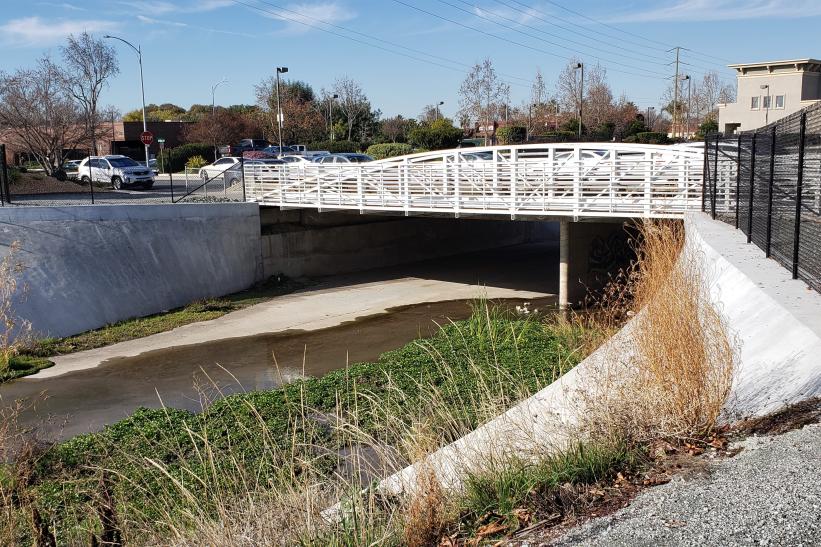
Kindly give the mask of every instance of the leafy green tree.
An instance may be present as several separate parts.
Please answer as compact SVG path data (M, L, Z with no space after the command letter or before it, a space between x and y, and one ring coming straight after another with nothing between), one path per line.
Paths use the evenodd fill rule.
M718 123L714 116L708 115L704 121L700 125L696 134L696 138L700 140L704 139L706 135L718 131L719 129Z
M463 130L454 126L451 119L443 118L428 124L422 125L411 130L408 136L409 143L418 148L423 148L429 150L437 150L455 148L459 143L463 136Z

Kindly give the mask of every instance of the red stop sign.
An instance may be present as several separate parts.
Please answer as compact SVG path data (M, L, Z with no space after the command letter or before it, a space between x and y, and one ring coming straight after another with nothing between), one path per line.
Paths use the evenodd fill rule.
M141 133L140 138L141 142L145 145L148 145L152 144L153 140L153 134L150 132L146 131Z

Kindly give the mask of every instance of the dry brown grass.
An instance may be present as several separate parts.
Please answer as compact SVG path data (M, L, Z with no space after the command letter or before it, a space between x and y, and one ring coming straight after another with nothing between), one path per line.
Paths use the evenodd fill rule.
M31 329L30 324L18 316L15 310L15 304L17 299L24 296L26 288L20 281L20 277L26 267L17 257L20 247L19 242L11 242L7 253L0 261L0 330L0 373L5 373L9 368L12 357L16 356L28 340Z
M594 401L587 402L593 411L587 413L586 425L601 435L621 435L640 441L654 438L687 439L705 437L712 431L729 395L736 365L736 349L723 317L709 296L709 274L697 250L685 246L684 228L680 222L655 221L642 223L638 259L628 276L629 288L622 293L631 295L633 321L618 339L623 343L611 344L610 358Z

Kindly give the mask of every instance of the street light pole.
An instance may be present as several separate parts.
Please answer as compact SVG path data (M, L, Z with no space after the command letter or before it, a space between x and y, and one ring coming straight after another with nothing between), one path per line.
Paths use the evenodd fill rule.
M688 101L686 121L686 132L687 130L686 139L688 142L691 138L691 130L690 126L691 114L691 105L692 107L691 98L691 86L692 80L690 75L686 75L685 79L688 83Z
M579 116L578 135L580 140L582 136L583 116L584 83L584 63L579 62L575 68L581 70L580 89L578 116Z
M651 111L655 111L655 107L649 106L651 107L647 107L647 111L646 124L647 128L651 133L653 130L653 126L654 124L650 121L651 119Z
M759 87L763 90L767 89L766 90L767 94L765 104L765 125L768 125L768 117L770 106L770 88L769 84L763 84Z
M141 52L141 47L136 47L128 41L118 37L109 35L105 35L104 38L118 40L124 43L133 49L138 55L140 74L142 101L142 108L143 128L144 132L147 132L146 112L145 105L144 79L143 76L143 66ZM146 167L149 167L149 145L145 145L145 159Z
M440 110L440 106L444 105L444 101L439 101L436 106L436 120L440 119L441 115Z
M224 79L212 86L212 124L215 124L215 92L218 87L222 84L227 83L227 79L223 78ZM218 152L216 140L216 135L214 132L214 161L217 161L218 157Z
M335 140L335 136L334 132L332 116L332 107L334 100L338 98L338 94L333 94L329 97L328 104L328 119L330 134L330 140L333 141Z
M278 132L279 150L280 155L283 149L282 137L283 117L280 102L280 75L288 72L288 67L276 67L276 83L277 105Z

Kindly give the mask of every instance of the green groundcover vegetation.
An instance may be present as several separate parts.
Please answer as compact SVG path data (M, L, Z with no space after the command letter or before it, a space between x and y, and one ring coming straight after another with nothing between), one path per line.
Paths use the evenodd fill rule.
M28 355L14 355L9 358L8 366L0 368L0 382L6 381L33 374L45 368L51 367L54 363L46 358Z
M381 355L376 362L354 364L319 378L301 379L276 389L239 394L218 400L201 413L170 409L138 409L133 415L94 434L82 435L46 449L36 457L26 481L28 494L39 514L66 538L81 539L100 527L101 484L106 483L106 499L112 498L125 527L140 529L184 514L192 499L172 494L181 483L194 495L200 508L211 497L236 495L236 469L250 470L257 483L275 488L300 475L300 462L307 462L304 473L315 474L318 483L338 470L339 452L349 442L332 423L338 416L355 417L358 429L388 444L399 441L391 435L403 427L386 427L387 422L409 424L430 413L431 389L436 392L437 407L448 408L447 423L433 424L436 430L445 432L437 442L450 442L450 424L456 421L471 429L491 418L487 405L478 404L490 394L503 407L547 385L580 360L583 331L577 327L556 328L538 320L507 316L479 308L470 319L446 325L435 335ZM0 475L8 490L14 480L9 469ZM271 454L289 454L288 463ZM21 541L31 533L22 526Z

